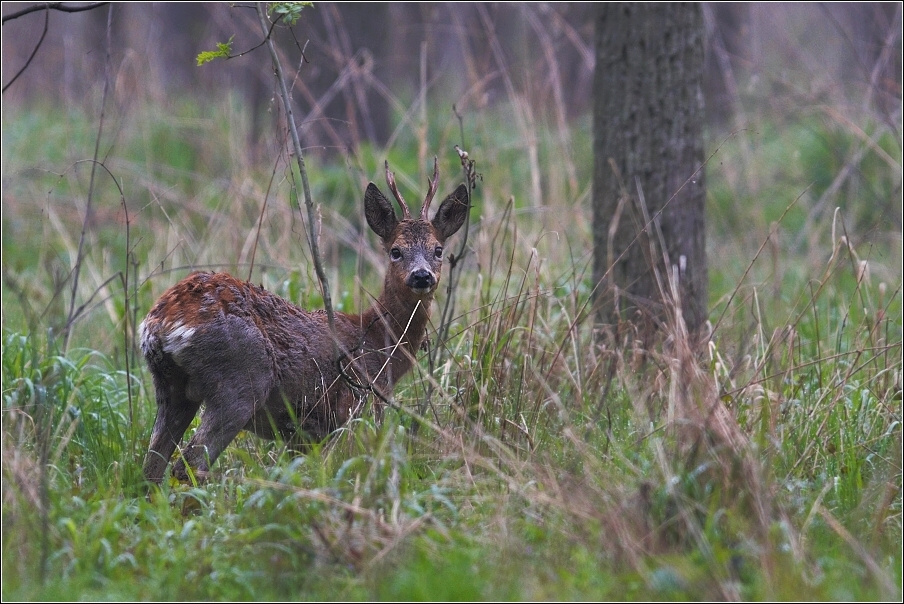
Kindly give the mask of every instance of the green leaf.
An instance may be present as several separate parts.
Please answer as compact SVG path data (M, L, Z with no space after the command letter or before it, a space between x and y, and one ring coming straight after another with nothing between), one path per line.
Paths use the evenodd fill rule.
M233 35L226 43L217 43L217 50L213 51L202 51L197 57L197 66L200 66L217 58L229 58L232 48Z
M278 3L272 3L268 8L268 14L274 14L281 15L283 19L289 26L293 26L301 16L301 12L304 8L313 7L313 2L282 2Z

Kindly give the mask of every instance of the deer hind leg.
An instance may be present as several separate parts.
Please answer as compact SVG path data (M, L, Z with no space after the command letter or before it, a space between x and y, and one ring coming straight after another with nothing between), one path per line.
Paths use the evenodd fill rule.
M184 449L183 456L175 465L173 473L179 480L188 480L189 474L187 466L191 468L192 474L200 483L206 480L210 468L219 456L249 422L258 408L265 400L265 396L269 389L261 380L255 380L246 375L244 379L240 376L235 376L228 381L219 383L211 396L205 398L205 409L202 415L200 426Z
M188 467L199 482L204 481L212 464L265 402L274 385L273 354L270 344L250 319L227 314L192 332L190 341L177 351L174 360L188 378L185 391L192 400L203 400L204 408L199 427L183 451L183 457L174 465L173 474L178 480L187 480L189 476Z
M200 408L200 403L189 400L185 395L185 379L181 380L169 385L163 384L155 377L155 385L157 405L157 414L149 445L149 449L144 462L143 471L146 480L156 483L161 483L167 466L173 453L188 427Z

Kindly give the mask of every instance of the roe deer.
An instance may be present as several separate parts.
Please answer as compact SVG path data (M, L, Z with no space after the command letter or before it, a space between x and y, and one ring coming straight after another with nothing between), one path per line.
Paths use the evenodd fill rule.
M409 370L424 339L442 263L444 241L461 227L468 213L467 190L463 183L443 201L431 222L427 213L437 188L438 172L436 165L419 218L413 219L386 164L386 180L404 215L399 221L391 204L372 181L363 195L366 219L371 229L381 238L388 261L383 292L362 315L335 313L335 341L324 310L305 311L264 289L224 273L193 273L161 295L139 328L140 345L153 378L158 409L143 470L147 481L161 483L169 460L202 404L205 408L200 425L172 470L175 477L184 481L188 478L187 464L200 482L206 479L210 466L243 428L265 439L280 436L292 444L320 440L358 413L370 387L385 399L390 396L395 383Z

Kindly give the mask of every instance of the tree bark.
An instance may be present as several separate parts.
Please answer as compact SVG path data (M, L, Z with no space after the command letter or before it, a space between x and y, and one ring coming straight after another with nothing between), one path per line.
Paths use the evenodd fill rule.
M668 309L670 275L678 274L682 314L689 330L696 331L707 319L707 268L705 252L703 149L703 102L704 28L700 4L600 3L596 20L596 61L594 87L594 169L593 196L594 276L598 285L596 299L603 321L615 323L626 320L653 327Z

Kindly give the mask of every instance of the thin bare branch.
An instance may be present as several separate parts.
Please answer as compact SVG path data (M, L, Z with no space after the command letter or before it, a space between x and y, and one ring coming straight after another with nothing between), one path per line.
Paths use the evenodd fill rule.
M267 205L267 201L276 176L277 170L279 163L279 158L274 164L274 165L262 205L257 226L254 243L252 249L249 265L248 276L247 280L251 282L254 266L255 258L260 236L260 233Z
M2 25L9 21L14 20L28 14L42 10L55 10L68 13L76 13L95 9L109 4L109 2L101 2L85 4L71 5L61 2L51 2L34 5L2 17Z
M5 92L21 75L27 69L34 58L35 57L45 38L48 30L49 18L49 9L45 13L45 19L42 33L36 45L25 64L23 66L6 85L4 85L1 92Z
M278 23L285 15L280 14L272 23L263 40L258 44L246 50L236 54L231 54L224 57L227 60L241 57L265 45L270 40L273 31ZM302 53L303 59L307 62L303 52Z
M113 7L109 6L106 32L107 42L106 47L104 87L101 102L101 110L92 163L85 213L74 268L69 311L66 324L64 339L64 349L68 347L71 331L71 326L78 313L75 308L75 304L87 230L91 215L95 178L98 164L98 158L104 123L106 101L110 85L110 63L112 52L112 25ZM78 309L79 313L84 305Z
M323 268L319 246L319 239L316 227L317 219L303 156L303 151L295 121L291 98L279 57L272 39L268 37L267 42L280 90L280 94L286 113L286 122L291 136L296 159L301 178L305 204L308 214L309 242L317 276L321 286L321 291L327 315L331 333L335 336L335 327L334 316L328 279ZM255 3L262 31L266 36L269 29L265 8L262 3Z
M440 352L445 345L454 312L454 301L458 275L455 270L459 265L467 250L470 221L469 212L463 226L463 234L458 254L449 254L449 275L447 286L445 303L437 331L437 341L429 360L431 372L438 362ZM475 187L477 175L474 169L475 161L469 158L469 154L456 144L455 148L460 158L463 172L467 186L467 203L469 210L471 206L471 190ZM461 117L453 106L453 110L459 118L461 125ZM464 134L462 126L462 144L464 144Z

